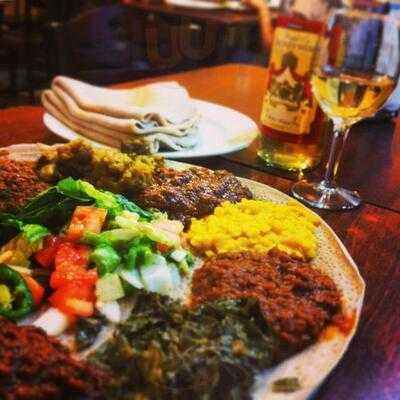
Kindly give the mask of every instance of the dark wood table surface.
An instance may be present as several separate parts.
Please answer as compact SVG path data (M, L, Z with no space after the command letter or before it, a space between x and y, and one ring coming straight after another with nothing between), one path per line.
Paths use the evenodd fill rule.
M366 296L358 332L340 363L319 389L314 398L321 400L390 400L400 399L400 160L400 128L395 124L378 124L364 123L352 132L345 152L340 179L346 187L359 189L365 201L361 207L353 211L343 212L318 212L340 237L357 264L366 283ZM266 70L260 67L237 65L226 65L163 77L158 80L175 80L186 86L193 97L215 102L234 108L258 121L265 80ZM0 146L26 142L56 143L62 141L44 127L42 121L43 109L39 107L18 107L0 111ZM252 179L273 186L288 194L292 182L296 177L265 168L255 159L255 143L249 149L226 156L192 160L193 163L213 168L224 168L240 176ZM119 87L131 87L158 79L149 79L117 85Z
M258 25L258 17L256 12L250 9L248 10L237 10L239 11L222 9L218 10L211 10L191 8L173 6L161 0L127 0L122 2L136 9L150 13L160 14L166 16L182 17L201 22L215 23L221 25L229 26Z

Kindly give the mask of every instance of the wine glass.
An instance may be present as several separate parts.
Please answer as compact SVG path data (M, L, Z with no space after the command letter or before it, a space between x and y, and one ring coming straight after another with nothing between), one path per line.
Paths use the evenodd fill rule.
M312 91L323 111L333 123L333 136L324 179L319 182L302 180L292 185L292 195L301 201L316 208L332 210L351 209L361 204L359 193L336 186L335 179L344 146L351 125L361 120L374 115L384 104L395 88L400 70L400 48L399 21L389 16L353 10L333 10L328 19L327 34L322 36L315 56L313 73L311 79Z

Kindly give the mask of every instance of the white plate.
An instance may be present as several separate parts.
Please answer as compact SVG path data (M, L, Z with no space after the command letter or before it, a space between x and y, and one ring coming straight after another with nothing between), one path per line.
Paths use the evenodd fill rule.
M191 8L195 9L212 10L226 9L235 10L243 10L247 8L238 1L232 1L220 2L216 1L214 2L210 1L194 0L165 0L166 3L177 7Z
M224 154L240 150L247 147L255 138L259 132L258 128L253 120L241 113L229 108L205 101L197 100L193 100L201 116L199 124L199 142L194 148L182 151L166 152L158 153L166 158L175 159L206 157ZM66 126L61 122L48 113L44 113L43 121L47 128L58 136L64 139L71 140L83 137ZM90 140L85 138L85 139L97 146L106 147L105 145Z

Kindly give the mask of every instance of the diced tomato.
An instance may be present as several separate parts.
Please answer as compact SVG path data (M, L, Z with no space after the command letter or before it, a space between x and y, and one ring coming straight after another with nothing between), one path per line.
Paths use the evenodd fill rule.
M156 248L160 253L164 253L167 252L170 248L171 247L167 245L162 243L158 243L156 244Z
M92 287L96 284L98 277L96 270L86 270L79 266L69 265L65 265L55 270L51 275L50 280L50 284L51 288L56 289L66 285L73 282L82 284L86 286Z
M106 218L107 212L105 209L88 206L80 206L76 207L69 225L66 236L70 240L75 241L80 239L86 231L96 233L100 233L103 225Z
M93 315L94 313L94 307L93 303L85 300L82 300L74 298L70 298L65 300L65 306L68 314L76 315L82 317L89 317Z
M89 262L89 249L87 246L75 243L65 242L59 245L55 258L55 271L51 274L50 281L50 285L54 290L72 282L79 283L90 286L94 286L98 278L96 270L85 270Z
M59 246L63 240L60 236L48 235L44 240L44 245L42 249L35 253L35 258L38 263L43 267L47 269L53 269L54 262L55 256Z
M59 245L55 257L55 268L56 270L65 266L79 266L85 269L88 264L90 248L85 245L74 243L68 242L64 242Z
M94 299L94 287L75 283L70 283L58 289L49 297L49 303L68 315L86 317L93 315L94 311L94 307L93 303Z
M68 297L72 297L77 298L82 300L93 301L95 300L95 290L94 286L87 285L80 283L72 283L66 286L66 290L69 294L70 296Z
M48 234L43 240L43 247L46 248L51 247L55 245L58 245L64 239L60 236L59 236Z
M43 287L33 278L30 276L26 274L22 274L23 277L31 293L33 300L35 306L37 306L42 302L44 295L45 291Z

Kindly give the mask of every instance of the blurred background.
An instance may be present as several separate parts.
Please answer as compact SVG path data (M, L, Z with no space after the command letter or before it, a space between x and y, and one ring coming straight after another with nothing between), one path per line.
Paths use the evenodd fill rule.
M216 11L175 7L164 0L0 0L0 107L34 103L38 101L40 90L46 87L55 75L64 74L96 84L105 85L153 75L157 75L231 62L238 62L267 65L268 55L261 42L258 16L255 10L249 9L239 12L230 10ZM397 3L366 0L358 0L359 7L376 7L382 12L390 12L390 7L397 8ZM273 17L286 11L294 0L270 0L270 5ZM303 0L297 0L300 5Z

